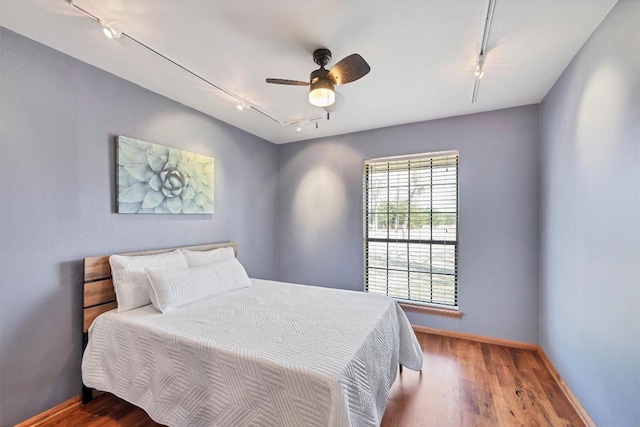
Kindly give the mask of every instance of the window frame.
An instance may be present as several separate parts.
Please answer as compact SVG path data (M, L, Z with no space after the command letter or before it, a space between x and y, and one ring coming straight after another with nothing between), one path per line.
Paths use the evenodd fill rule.
M405 156L398 156L368 159L363 162L363 271L364 292L369 293L369 242L387 243L387 258L389 253L388 243L399 243L427 245L430 251L434 244L454 245L454 305L442 304L435 302L399 298L390 296L388 289L386 294L398 302L404 310L457 318L463 317L460 311L459 290L459 177L460 156L458 150L422 153ZM373 164L379 164L407 161L407 172L411 170L410 161L442 159L448 157L455 157L455 225L456 235L455 240L439 240L433 239L433 231L431 231L429 239L412 239L408 237L404 239L393 238L369 237L370 210L369 204L370 198L370 176L372 172L369 168ZM411 283L410 269L408 264L407 269L407 294L410 295ZM431 200L430 205L430 215L434 214L433 203ZM431 195L433 190L433 178L429 185ZM410 215L411 206L409 201L408 215ZM431 277L430 286L433 290L433 281ZM392 187L387 185L387 191ZM410 189L410 182L406 187ZM371 293L384 294L384 293L371 292ZM433 262L430 255L430 263ZM433 264L429 264L431 269Z

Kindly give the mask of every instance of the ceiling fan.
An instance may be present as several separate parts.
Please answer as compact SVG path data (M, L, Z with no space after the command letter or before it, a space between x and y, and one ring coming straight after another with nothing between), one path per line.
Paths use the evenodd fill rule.
M309 101L312 105L324 108L329 113L335 111L336 100L341 101L342 99L341 95L336 92L334 86L349 83L358 80L370 72L370 65L357 53L352 54L344 58L334 65L329 71L324 68L331 60L332 56L330 50L325 48L317 49L313 53L313 61L321 67L311 73L309 82L294 80L269 78L265 79L267 83L298 86L310 86L309 97Z

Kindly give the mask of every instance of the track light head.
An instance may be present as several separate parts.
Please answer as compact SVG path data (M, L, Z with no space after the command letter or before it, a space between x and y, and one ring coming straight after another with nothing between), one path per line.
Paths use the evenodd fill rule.
M477 61L475 70L474 74L476 78L480 79L483 77L484 73L483 67L484 63L484 55L480 54Z
M103 19L100 19L99 22L101 26L103 32L107 38L112 39L117 39L121 37L122 31L111 21Z

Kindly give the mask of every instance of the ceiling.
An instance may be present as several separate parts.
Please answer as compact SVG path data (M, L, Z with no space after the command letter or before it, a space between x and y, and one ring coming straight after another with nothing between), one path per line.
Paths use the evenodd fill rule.
M124 33L145 44L216 85L240 97L277 120L273 120L253 109L238 112L236 100L125 37L112 41L103 36L98 23L64 0L0 0L0 25L274 143L282 143L541 102L570 61L617 0L496 0L484 68L476 102L471 104L476 59L480 49L489 0L319 0L315 1L271 0L218 1L202 0L74 0L75 4L101 18L113 19ZM337 87L346 104L327 121L323 110L310 105L307 100L308 88L265 84L265 77L306 80L317 66L312 59L312 51L322 46L333 50L333 63L354 52L361 54L371 66L371 72L359 81ZM317 128L309 122L297 133L295 124L282 124L319 118Z

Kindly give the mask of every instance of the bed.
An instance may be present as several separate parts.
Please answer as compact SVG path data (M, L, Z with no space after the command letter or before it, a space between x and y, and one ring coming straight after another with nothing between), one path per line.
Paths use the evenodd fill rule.
M184 305L162 314L151 305L117 313L109 263L107 256L85 258L84 330L87 342L82 363L82 373L85 401L91 397L92 389L107 391L143 409L157 422L171 426L377 426L381 422L390 388L396 377L399 365L415 370L422 369L422 352L408 320L397 303L386 297L357 292L253 279L250 286ZM237 250L233 242L185 248L194 251L203 251L230 246ZM169 252L175 248L129 255Z

